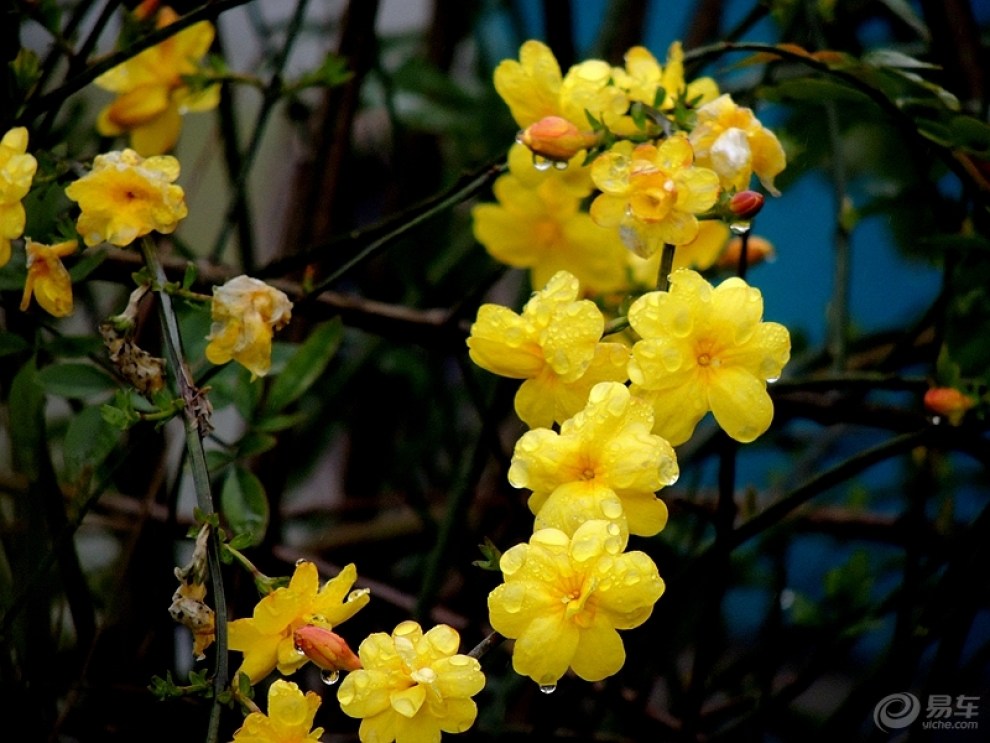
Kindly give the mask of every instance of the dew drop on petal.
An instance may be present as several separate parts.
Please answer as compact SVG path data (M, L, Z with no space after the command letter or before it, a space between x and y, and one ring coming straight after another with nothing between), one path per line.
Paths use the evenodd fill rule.
M553 167L557 170L562 171L567 169L568 165L568 161L559 160L561 161L553 161Z
M730 230L734 235L741 236L749 233L751 226L751 222L736 222L729 225Z
M619 501L610 499L605 501L601 504L601 510L604 516L608 519L617 519L622 515L623 511L622 505Z
M777 382L778 380L779 382L779 376L775 377L769 378L765 381L769 384L772 384Z
M300 558L295 562L295 566L298 567L308 562L309 561L305 558Z
M338 670L322 670L320 676L324 684L331 686L337 683L340 677L340 674Z
M539 688L540 692L546 695L552 694L557 688L555 684L548 684L544 685L540 685Z
M541 158L534 158L533 165L536 170L542 172L548 171L553 165L552 161Z

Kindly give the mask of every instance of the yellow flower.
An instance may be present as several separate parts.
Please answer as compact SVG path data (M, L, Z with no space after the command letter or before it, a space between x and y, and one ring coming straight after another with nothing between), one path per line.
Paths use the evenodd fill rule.
M612 68L602 60L589 60L573 66L563 78L560 67L551 50L541 42L529 39L520 47L519 60L503 60L496 68L494 74L494 87L509 107L511 114L519 126L524 129L548 116L559 116L569 121L581 132L591 131L588 113L607 124L617 120L628 109L628 99L623 91L611 84Z
M768 191L775 195L780 195L773 183L774 179L786 166L786 155L777 137L761 124L750 109L738 106L727 93L697 109L697 124L689 136L699 164L710 168L718 174L724 189L746 190L754 173Z
M716 82L710 77L699 78L686 84L684 73L682 44L675 40L668 49L666 63L662 68L650 51L643 46L631 47L625 55L625 66L613 68L613 80L618 87L626 92L630 101L638 101L650 106L654 105L658 89L662 88L665 94L660 106L661 111L671 111L682 94L687 103L693 103L696 107L715 99L719 93ZM639 128L627 117L616 132L629 135L640 132Z
M682 268L671 275L669 292L651 292L635 300L628 313L631 326L642 337L633 347L629 369L633 393L652 402L655 415L655 431L676 446L688 440L698 422L710 409L727 435L741 442L751 442L768 428L773 416L773 404L766 390L767 382L778 378L791 353L788 329L778 323L762 322L763 302L760 291L738 278L730 278L714 288L696 272Z
M695 215L708 209L716 203L719 193L719 182L717 174L707 168L693 167L693 151L685 135L675 134L658 145L644 144L633 148L629 141L621 142L597 158L592 165L592 178L602 193L592 203L590 213L595 222L603 227L617 228L626 246L643 257L650 257L665 243L680 245L691 242L698 234L699 224Z
M304 694L295 683L279 679L272 683L268 691L268 714L253 712L247 715L242 726L234 734L233 743L302 743L319 741L324 732L322 727L310 730L321 702L319 695L311 691Z
M625 250L616 232L596 225L581 207L582 199L591 189L589 168L580 168L580 158L576 158L565 171L551 170L541 173L532 166L532 155L521 145L514 145L509 158L510 172L496 180L493 189L497 202L477 205L472 212L475 237L496 260L511 266L531 270L531 286L542 287L560 270L568 270L590 291L600 293L619 290L626 286ZM527 171L541 175L536 183ZM587 184L587 190L581 193L580 182ZM584 173L580 181L575 174Z
M406 621L398 625L390 636L384 633L373 633L360 644L359 655L364 668L349 673L340 686L337 696L343 712L351 717L362 718L358 734L362 743L424 743L441 741L441 732L458 733L469 730L478 714L476 704L471 698L483 689L486 680L476 659L458 652L461 638L453 628L440 624L425 633L416 622Z
M35 242L28 237L26 241L27 265L27 276L20 306L22 312L29 307L32 294L43 310L56 317L64 317L70 315L73 310L72 288L70 275L62 263L61 258L70 255L76 251L78 243L74 240L60 243L50 246Z
M579 284L576 278L564 270L553 276L544 289L534 294L520 315L503 306L489 303L481 306L467 342L471 359L479 366L497 375L524 380L515 397L515 409L521 420L532 426L549 426L572 415L582 408L594 383L607 380L625 381L628 349L620 344L599 342L604 326L604 318L596 305L588 300L578 300Z
M78 202L81 212L76 226L87 246L94 246L104 241L123 247L153 231L172 233L188 212L182 188L173 182L179 177L180 167L178 161L169 155L144 159L131 149L119 150L96 156L91 172L69 185L65 192L69 199Z
M350 590L357 578L356 567L351 563L320 589L318 571L312 562L302 561L297 566L288 586L276 589L261 599L255 607L252 618L234 620L229 626L229 649L245 654L238 672L248 674L252 684L258 683L277 667L282 674L292 674L309 660L294 647L294 630L307 625L315 625L329 630L352 616L370 600L368 589Z
M592 388L586 408L561 424L559 433L547 428L536 428L526 433L517 441L507 479L513 486L532 490L528 505L536 517L535 528L553 527L571 535L587 520L610 520L634 535L652 536L659 532L667 522L667 507L655 495L655 491L676 481L679 472L675 454L669 442L651 432L654 422L650 405L632 396L624 384L605 381Z
M292 304L285 294L257 279L240 275L213 289L212 314L213 322L205 351L206 357L211 363L219 365L235 360L252 372L252 378L266 375L270 369L273 332L282 328L290 321Z
M26 152L28 141L27 128L17 127L6 132L0 142L0 267L6 265L11 255L11 241L21 236L25 227L26 215L21 201L28 193L37 168L37 160Z
M212 85L204 90L193 92L182 79L199 71L199 62L209 49L214 37L214 28L209 22L203 21L186 28L159 44L145 50L97 78L95 84L118 95L113 102L102 110L97 121L97 129L103 136L116 136L129 131L131 147L143 156L158 155L169 151L176 145L181 129L181 115L190 111L202 111L215 108L219 100L219 85ZM159 29L172 24L180 16L169 7L162 7L155 24Z
M665 588L656 566L644 552L636 551L625 553L626 539L617 525L601 520L586 521L571 537L556 529L544 529L534 533L528 544L519 544L506 551L499 562L505 581L488 596L490 624L498 633L515 640L512 658L514 670L545 687L554 686L570 667L582 680L597 681L615 674L625 662L624 645L617 631L636 627L645 622Z

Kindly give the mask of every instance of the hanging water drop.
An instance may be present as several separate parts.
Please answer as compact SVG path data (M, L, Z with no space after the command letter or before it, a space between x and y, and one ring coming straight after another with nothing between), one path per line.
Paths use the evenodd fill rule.
M536 170L542 172L548 171L553 165L553 162L542 158L534 158L533 165Z
M300 558L295 562L295 566L298 567L308 562L309 561L305 558Z
M557 170L561 171L566 170L568 166L568 162L563 160L553 161L553 167Z
M340 675L339 670L323 670L320 675L324 684L331 686L338 682Z
M778 382L780 378L779 376L775 377L769 378L765 381L769 384L772 384Z
M736 222L729 225L730 230L734 235L741 236L748 234L751 228L751 222Z
M540 685L539 689L542 694L548 695L553 693L557 688L555 684L548 684L544 685Z

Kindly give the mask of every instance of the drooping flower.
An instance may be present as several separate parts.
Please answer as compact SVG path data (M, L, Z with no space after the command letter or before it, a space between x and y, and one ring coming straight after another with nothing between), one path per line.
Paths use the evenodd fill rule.
M299 652L294 645L294 630L307 625L314 625L330 630L352 616L369 602L370 597L368 589L350 590L357 578L356 567L352 564L347 565L335 578L328 581L320 588L317 568L311 561L301 561L296 567L288 586L278 588L261 599L254 609L252 617L235 620L229 624L229 649L243 653L244 657L238 672L247 674L252 684L257 683L277 667L282 674L291 674L308 662L307 656Z
M723 188L741 190L748 189L752 174L756 175L766 189L774 195L780 195L774 184L774 179L786 166L786 155L776 135L762 125L749 108L738 106L728 94L724 94L697 110L697 122L689 137L696 154L698 164L712 169L718 174Z
M234 734L232 743L299 743L318 742L324 733L323 727L311 728L321 703L319 695L311 691L303 693L296 683L279 679L272 683L268 691L268 712L251 712L245 719L242 725Z
M623 381L627 378L622 359L628 359L628 349L620 343L599 343L604 327L604 319L598 307L590 300L578 300L579 282L572 274L562 271L554 275L543 290L536 292L525 306L521 315L502 305L486 304L481 306L467 342L471 359L479 366L497 375L524 380L515 397L515 409L521 420L532 426L549 426L572 415L584 406L588 392L595 383L607 380Z
M205 351L206 357L211 363L219 365L234 360L241 364L252 373L253 378L266 375L270 369L273 333L287 324L291 318L292 303L284 293L257 279L242 275L229 280L220 287L214 287L211 311L213 322Z
M89 173L70 184L65 191L69 199L78 202L81 212L77 222L77 228L87 246L94 246L106 241L121 247L131 244L135 239L155 231L166 234L172 233L188 212L182 188L173 182L179 177L180 167L178 161L172 156L161 156L144 159L133 150L127 149L97 156Z
M214 40L214 28L209 22L201 20L162 42L143 51L97 78L95 84L118 95L112 102L100 112L96 127L104 137L130 133L130 146L143 156L160 155L173 149L180 135L183 113L210 110L219 103L219 84L211 85L202 90L193 90L182 77L198 73L200 62ZM173 24L180 17L171 7L162 7L158 14L155 25L160 29Z
M592 165L592 178L602 193L594 199L590 211L592 219L601 226L617 228L626 246L643 257L650 257L665 243L680 245L691 242L698 235L699 223L695 215L708 210L716 203L719 193L718 175L709 169L693 165L693 150L684 134L675 134L658 145L644 144L634 147L630 141L620 142L598 157Z
M74 240L68 241L49 246L39 243L27 238L25 244L27 256L27 274L20 309L23 311L28 309L32 295L44 310L55 317L65 317L73 312L73 302L71 277L60 259L75 252L79 243Z
M558 529L543 529L534 533L528 544L517 545L504 552L499 563L505 579L488 597L489 619L494 630L515 641L511 658L515 671L545 687L554 685L570 669L585 681L598 681L616 673L625 662L625 648L617 630L633 629L645 622L665 588L654 562L642 551L623 552L627 542L618 525L600 519L586 522L570 537Z
M495 89L508 106L513 117L519 126L524 129L548 116L558 116L569 121L581 132L590 132L592 128L588 113L608 125L617 120L628 109L628 99L623 91L611 84L611 67L602 60L588 60L574 66L562 77L559 65L551 50L541 42L529 39L520 47L519 60L503 60L496 68L494 74Z
M441 624L424 633L417 622L404 621L391 634L373 633L362 642L358 652L364 668L347 674L338 691L337 697L344 714L361 719L359 736L362 743L412 743L441 741L441 732L458 733L468 730L476 720L477 706L471 698L483 689L485 680L478 661L473 657L459 653L460 635L451 627Z
M6 132L0 142L0 267L6 265L11 255L11 241L21 236L25 228L26 216L24 208L21 202L30 189L37 167L37 162L33 155L27 153L28 131L23 127L15 127Z
M472 213L475 236L493 258L507 265L531 270L531 286L542 287L560 270L569 270L588 291L599 293L614 291L624 288L626 280L624 265L626 251L615 231L597 226L581 207L582 198L591 190L590 169L581 167L579 161L572 162L564 172L553 169L541 173L533 167L531 154L521 145L515 145L510 152L509 162L510 172L497 180L492 188L498 203L485 203L475 206Z
M675 454L669 442L651 432L654 424L650 406L632 395L624 384L604 381L592 388L586 408L561 424L559 433L547 428L536 428L525 433L517 442L508 474L512 486L532 490L528 505L536 517L535 528L552 527L572 535L585 521L599 519L614 521L633 534L651 536L659 532L667 521L667 507L654 495L657 490L676 481L679 472Z
M737 277L727 279L715 288L696 272L683 268L671 274L669 291L647 293L633 303L628 315L631 326L642 338L634 344L629 369L633 393L652 402L655 415L654 431L676 446L688 440L702 417L711 409L719 425L731 438L750 443L768 428L773 416L773 404L766 390L767 382L778 378L791 353L788 329L778 323L762 321L763 303L761 292Z
M662 66L647 48L640 46L631 47L624 56L625 66L613 68L613 78L616 85L627 93L629 99L653 106L656 100L659 88L663 90L664 95L659 107L661 111L671 111L682 96L685 102L697 107L715 99L719 93L717 84L711 77L703 77L687 83L684 76L683 53L681 42L675 40L668 49L666 63ZM619 128L619 133L635 134L639 129L630 121Z

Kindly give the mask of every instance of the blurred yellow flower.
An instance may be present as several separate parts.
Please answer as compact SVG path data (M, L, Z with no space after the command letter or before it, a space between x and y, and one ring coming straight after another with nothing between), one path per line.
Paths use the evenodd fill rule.
M688 440L702 417L711 409L719 425L733 440L751 442L769 428L773 415L773 404L766 390L767 382L778 378L790 355L790 336L785 326L772 322L762 322L763 302L760 291L738 278L729 278L715 288L696 272L684 268L671 273L669 292L648 292L633 303L628 315L631 326L643 338L634 344L629 369L633 393L652 402L655 416L654 431L676 446Z
M254 609L252 617L235 620L229 624L229 649L245 654L237 673L247 673L252 684L258 683L276 668L283 674L291 674L308 662L307 656L296 649L294 642L294 630L307 625L315 625L329 630L351 617L370 601L369 591L365 589L349 591L358 577L354 564L347 565L335 578L328 581L320 588L317 568L311 561L301 561L296 567L288 586L276 589L261 599Z
M9 129L0 140L0 267L6 265L11 255L11 241L21 236L25 227L26 215L21 201L29 192L37 167L37 162L33 155L27 153L28 131L23 126Z
M27 265L27 274L20 309L24 312L29 306L32 295L44 310L55 317L65 317L73 312L73 300L71 278L60 258L70 255L76 251L78 244L75 240L68 241L49 246L35 242L27 237L26 241Z
M514 145L509 158L510 172L497 180L492 188L498 203L485 203L475 206L472 212L474 235L493 258L512 267L530 269L532 287L543 287L560 269L571 272L587 290L597 293L611 292L624 288L626 284L625 260L626 250L614 230L598 227L581 207L582 199L591 189L589 168L582 168L578 157L564 172L552 168L538 179L529 178L526 171L538 172L533 167L531 154L521 145ZM575 174L583 171L587 189L582 194Z
M665 243L680 245L691 242L698 235L699 225L696 215L712 207L719 197L719 180L716 173L706 168L693 166L693 150L684 134L674 134L659 145L645 144L634 147L630 141L620 142L598 157L592 165L592 177L595 184L602 192L592 203L590 211L592 219L603 227L616 228L627 247L642 257L650 257Z
M324 732L322 727L311 729L321 702L319 695L311 691L304 694L295 683L278 678L268 689L268 713L252 712L247 715L242 725L234 734L232 743L297 743L318 742Z
M497 375L524 380L515 397L515 409L521 420L531 426L549 426L574 414L584 406L589 391L595 383L608 380L625 381L628 350L622 344L598 342L604 329L604 318L596 305L589 300L578 300L579 281L565 270L554 275L543 290L536 292L525 306L521 315L502 305L486 304L481 306L467 342L470 358L479 366Z
M508 106L513 117L519 126L524 129L548 116L558 116L570 121L580 132L589 132L592 128L588 113L607 125L617 120L628 109L628 99L623 91L611 84L612 69L605 61L589 60L573 66L563 78L558 62L549 47L540 41L528 40L520 47L519 60L503 60L496 68L494 74L495 89Z
M513 669L521 675L528 676L543 687L552 687L570 668L585 681L598 681L616 673L626 661L623 642L617 631L634 628L645 622L665 588L654 563L643 551L623 552L627 541L617 524L601 520L586 521L571 537L556 529L542 529L533 534L528 544L517 545L504 552L499 563L505 579L488 597L489 619L494 630L515 641L512 656Z
M211 363L219 365L234 360L241 364L252 373L252 378L266 375L270 369L273 333L287 324L291 318L292 303L284 293L257 279L240 275L213 289L212 314L213 322L205 351L206 357Z
M149 48L95 79L95 85L117 94L113 102L100 112L97 122L98 132L105 136L115 136L130 132L130 146L143 156L157 155L173 150L181 130L181 114L192 111L203 111L215 108L219 101L219 85L214 84L202 90L193 91L182 78L199 72L199 63L213 42L214 28L209 22L203 21L186 28L159 44ZM179 16L171 7L162 7L155 24L160 29L174 23Z
M786 166L786 156L782 146L773 132L763 126L750 109L738 106L727 93L697 109L697 122L689 137L696 154L698 164L713 169L718 175L724 189L746 190L754 173L765 188L774 195L780 195L774 184L774 179Z
M77 222L77 228L87 246L94 246L106 241L121 247L129 245L136 239L153 231L172 233L188 212L182 188L173 182L179 177L180 167L178 161L169 155L145 159L132 150L126 149L96 156L91 172L70 184L65 190L69 199L78 202L81 212Z
M451 627L441 624L424 633L417 622L405 621L398 625L390 636L381 632L370 635L359 646L359 655L364 668L349 673L340 685L337 696L343 712L351 717L362 718L358 734L362 743L424 743L441 741L441 732L458 733L468 730L474 723L478 708L471 698L484 688L485 678L478 661L473 657L459 653L460 635Z
M646 536L656 535L667 522L667 507L655 495L656 491L676 481L679 473L675 452L667 441L652 433L653 415L649 405L632 396L625 385L617 382L603 382L592 388L586 408L561 424L559 433L548 428L536 428L525 433L517 442L507 478L514 487L532 490L528 506L536 516L535 529L553 527L571 535L587 520L613 520L630 533Z

